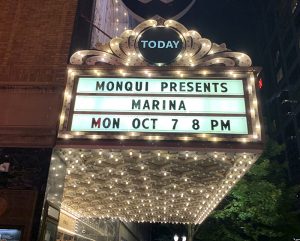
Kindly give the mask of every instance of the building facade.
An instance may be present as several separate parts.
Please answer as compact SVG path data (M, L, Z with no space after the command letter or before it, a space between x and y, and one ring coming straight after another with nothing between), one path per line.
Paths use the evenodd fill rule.
M66 70L74 20L77 5L77 1L32 1L28 2L20 1L11 2L7 1L1 3L1 15L3 19L0 24L1 28L0 49L1 55L0 94L1 112L0 123L1 163L8 162L10 166L8 174L0 173L1 177L0 198L2 202L0 214L0 226L7 225L22 227L22 240L37 240L51 156L56 137L58 118L63 98L62 94L65 86Z
M96 240L145 241L149 240L147 225L137 227L136 222L202 223L261 155L264 138L256 89L256 80L261 68L253 67L251 59L247 54L232 51L223 44L216 44L173 20L158 19L145 21L135 28L110 41L111 37L119 36L123 31L136 25L118 0L46 1L20 1L14 2L6 1L0 11L5 20L1 24L0 50L3 54L0 77L0 101L1 105L0 126L0 230L13 229L22 231L21 241L54 240ZM76 132L69 126L75 112L75 98L81 94L74 87L75 82L85 79L108 81L110 86L116 80L119 87L124 81L131 86L138 80L146 86L144 93L120 88L112 95L105 93L92 93L94 97L105 99L105 113L122 116L112 120L126 119L126 128L112 132L89 130L100 127L101 119L93 120L92 125L87 121L88 129L82 128L80 119ZM159 52L164 46L167 54L155 54L154 59L159 57L160 61L152 61L151 53L157 44ZM195 100L215 103L207 105L194 105ZM142 98L146 104L142 107L133 98ZM147 44L151 51L147 59L147 51L141 51ZM87 116L86 110L82 110L79 115ZM173 87L167 91L168 80ZM167 40L173 31L173 41ZM156 33L156 42L152 38L152 32ZM181 104L176 111L176 99ZM190 105L186 111L185 101ZM108 101L117 96L113 103ZM159 36L166 36L163 42ZM101 72L106 74L101 80ZM149 99L154 107L149 107ZM157 107L160 100L162 108ZM161 127L155 127L160 121ZM190 83L185 88L186 80ZM174 56L171 48L176 50Z
M285 154L284 158L288 164L289 176L292 183L300 183L300 3L296 0L282 0L270 1L256 1L257 10L259 8L261 19L258 29L262 30L259 34L259 41L261 53L262 65L264 69L263 76L262 96L264 100L264 111L267 116L266 122L267 122L268 133L280 143L285 145Z

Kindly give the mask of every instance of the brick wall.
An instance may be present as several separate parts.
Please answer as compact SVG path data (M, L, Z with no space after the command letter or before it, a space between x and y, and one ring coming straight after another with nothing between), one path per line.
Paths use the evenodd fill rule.
M0 25L0 108L0 146L27 146L38 147L36 146L50 147L54 145L63 94L66 78L66 70L70 44L77 4L77 0L32 0L28 1L20 0L9 1L5 0L0 0L0 14L1 18Z

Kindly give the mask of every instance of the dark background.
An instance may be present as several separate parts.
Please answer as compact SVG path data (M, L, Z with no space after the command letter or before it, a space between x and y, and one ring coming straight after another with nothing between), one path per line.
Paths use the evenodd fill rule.
M225 43L229 49L240 52L244 52L252 58L254 66L260 64L260 55L257 47L259 36L258 26L260 20L258 11L257 11L255 2L251 0L197 0L195 4L187 14L180 19L178 21L186 26L189 30L193 29L199 32L203 38L207 38L218 44Z

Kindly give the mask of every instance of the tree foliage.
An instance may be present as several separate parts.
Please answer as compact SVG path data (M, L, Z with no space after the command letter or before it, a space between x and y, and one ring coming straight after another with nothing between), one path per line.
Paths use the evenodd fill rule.
M292 237L300 236L300 219L298 214L293 212L293 205L296 200L296 192L299 187L294 187L290 188L287 184L287 178L284 164L280 164L276 159L282 151L283 147L273 142L269 142L266 147L266 150L258 161L238 184L234 187L229 195L225 198L216 211L200 227L194 238L194 239L204 241L212 241L216 240L229 241L243 241L278 240L292 240Z

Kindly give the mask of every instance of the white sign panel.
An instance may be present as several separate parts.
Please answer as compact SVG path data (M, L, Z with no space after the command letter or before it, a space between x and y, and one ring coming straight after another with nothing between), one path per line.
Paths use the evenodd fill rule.
M171 113L207 113L245 114L245 102L243 98L228 98L192 97L150 97L116 96L77 96L75 102L74 111L99 112L148 112Z
M93 131L116 132L160 132L183 133L190 133L199 134L203 133L238 134L248 134L247 123L246 117L240 117L200 116L181 116L141 115L104 115L82 114L73 114L72 131Z
M176 79L108 78L80 77L77 82L72 114L71 131L94 132L135 132L158 133L228 134L244 135L248 133L248 127L246 113L246 105L243 80L239 79Z
M217 79L152 79L130 78L86 78L82 77L78 79L77 93L116 93L120 94L131 93L139 95L142 94L158 94L173 95L177 94L186 95L226 95L244 95L243 82L241 79L223 79L225 80Z

